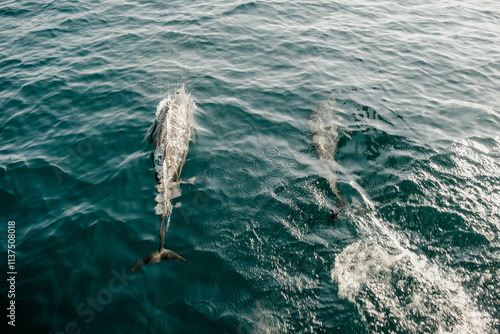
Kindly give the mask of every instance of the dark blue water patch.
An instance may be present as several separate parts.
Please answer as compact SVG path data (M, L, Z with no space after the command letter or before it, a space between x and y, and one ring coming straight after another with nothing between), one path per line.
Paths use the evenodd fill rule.
M11 7L3 7L1 8L0 9L0 15L3 16L20 18L25 14L29 13L30 11L26 9L17 8Z
M119 248L113 247L119 245L124 225L111 219L103 220L103 214L82 214L76 213L70 217L62 218L56 220L37 232L31 233L17 243L18 261L23 263L19 270L19 277L25 278L17 287L26 292L16 300L21 305L19 316L30 314L41 321L41 325L54 324L73 318L80 302L85 302L86 298L91 296L93 282L109 281L105 274L100 277L101 273L92 269L96 264L96 260L106 258L120 260ZM20 328L29 328L32 324L25 322ZM37 254L31 254L29 249L37 249ZM38 274L42 272L49 273L42 278ZM37 284L31 284L32 280L37 277ZM109 261L105 261L104 267L110 265ZM40 303L45 303L46 307L40 307ZM109 229L113 225L118 228ZM102 244L98 240L106 241Z
M235 15L248 14L258 9L260 5L254 2L248 2L236 6L233 8L223 13L223 15L228 16Z
M14 98L8 98L3 105L5 112L1 117L3 131L2 132L2 136L7 137L4 139L11 139L15 137L13 136L5 135L5 132L10 131L17 132L21 131L22 126L15 126L22 124L22 121L16 118L20 111L26 110L31 106L24 101L20 99ZM15 125L13 126L9 126L9 123Z
M22 65L22 60L13 58L9 58L7 59L3 59L0 63L0 68L4 71L10 71L15 70L21 63ZM0 88L2 91L6 88L1 88L6 84L4 82L0 87ZM5 80L7 80L7 78L2 78ZM9 86L12 84L11 82Z
M30 32L18 41L23 42L24 39L31 40L35 40L40 42L44 42L48 43L49 39L50 40L63 38L62 37L65 35L70 31L62 29L56 28L45 28L47 29L34 30Z
M13 217L13 214L18 211L18 204L20 201L20 196L19 194L15 195L6 190L7 189L0 188L0 201L2 204L0 208L0 212L4 217L8 217L9 219Z
M183 49L188 50L195 50L198 52L209 52L215 45L215 43L210 39L206 37L202 36L194 36L184 35L182 39L176 44Z
M269 264L273 269L268 272L274 275L275 284L280 285L276 288L282 293L270 296L275 310L281 310L288 324L287 329L294 331L301 330L307 332L313 332L326 333L335 331L340 333L349 332L360 333L364 332L358 317L345 318L353 306L338 300L336 288L330 281L330 273L332 263L328 260L340 249L330 249L316 244L290 240L286 243L265 245L267 254L274 254L274 261ZM314 309L317 316L313 319L304 314L305 308ZM280 305L290 305L283 311ZM347 321L341 323L338 319L344 319Z
M448 232L453 232L456 230L464 229L466 226L463 216L453 212L442 212L430 206L421 205L419 206L407 204L404 206L396 203L391 206L387 206L381 209L380 212L391 221L398 222L398 225L404 228L417 231L423 235L427 235L430 240L434 237L439 237Z
M67 15L71 13L74 13L82 11L85 7L81 5L77 7L78 1L61 2L57 1L52 1L47 3L44 6L44 10L49 11L55 11Z
M5 182L2 188L16 198L20 200L15 204L20 207L28 207L31 209L26 212L10 209L10 213L19 223L18 233L20 237L24 231L30 230L33 223L73 211L74 209L65 208L65 203L73 203L73 207L86 211L92 208L95 203L99 202L108 202L116 197L110 197L108 191L103 191L110 182L104 182L99 186L79 180L75 177L74 173L69 173L55 165L48 166L41 160L39 167L34 161L19 167L9 167L6 173ZM45 181L42 183L33 183L33 180L40 179ZM43 200L35 200L35 198L43 198Z
M100 27L105 27L107 24L106 20L101 18L97 13L90 13L82 17L68 18L64 21L59 24L60 27L63 27L69 31L77 31L83 29L96 29Z
M18 59L22 60L22 63L17 68L13 69L12 73L14 78L18 79L21 83L26 83L30 81L35 81L35 79L40 79L42 75L47 73L44 69L45 66L52 65L60 65L60 58L55 56L52 54L48 56L44 57L40 57L36 51L31 51L24 55L17 55Z
M211 110L216 111L216 107L226 107L218 105L219 97L215 96L214 92L218 89L220 89L223 91L231 91L231 86L228 82L223 79L209 73L203 73L193 78L192 83L192 89L198 93L196 99L203 97L204 99L199 102L200 108L204 109L207 113Z
M52 77L46 77L24 84L18 92L24 99L27 103L32 105L43 104L44 100L43 100L47 95L49 96L60 90L68 87L68 82L64 79L51 76Z
M226 266L223 261L211 252L201 251L194 251L186 256L192 259L188 264L174 264L168 268L152 265L144 268L137 274L138 278L133 283L134 294L138 296L156 294L156 298L167 300L159 309L154 310L152 305L145 305L144 316L153 328L161 329L164 325L168 330L176 332L183 328L188 332L198 332L203 328L219 328L226 326L248 326L252 303L253 289L252 284L232 269ZM165 287L172 285L175 289L164 289L159 292L151 285L161 281ZM173 271L178 271L185 279L179 282L173 275ZM172 320L165 322L165 317L158 314L173 314ZM225 281L225 286L217 283L221 281ZM234 320L226 323L228 318ZM235 330L228 327L228 331Z

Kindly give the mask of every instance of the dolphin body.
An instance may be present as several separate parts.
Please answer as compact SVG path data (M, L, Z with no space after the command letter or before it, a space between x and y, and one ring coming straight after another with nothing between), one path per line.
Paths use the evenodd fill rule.
M193 111L195 106L189 94L186 94L184 83L177 91L160 102L157 108L156 117L148 135L148 142L154 142L154 160L157 192L155 212L162 218L159 232L160 244L158 249L137 261L132 271L136 271L144 265L165 261L184 261L186 260L176 253L163 247L165 234L168 229L173 206L171 201L178 193L180 176L188 151L190 141L194 141L194 130Z
M315 151L320 160L326 164L332 173L328 181L330 188L337 198L340 205L340 212L333 212L330 220L333 222L336 217L343 209L347 204L340 194L337 185L335 154L339 137L339 130L343 130L342 120L340 116L334 112L335 102L334 94L331 94L326 100L320 102L309 114L309 127L314 145Z

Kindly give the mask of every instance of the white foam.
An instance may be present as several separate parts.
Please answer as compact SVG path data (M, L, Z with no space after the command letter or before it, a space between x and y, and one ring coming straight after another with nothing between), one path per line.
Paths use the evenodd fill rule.
M396 332L416 333L421 332L446 333L486 333L491 320L491 315L479 311L471 299L464 290L458 278L451 269L445 269L430 261L423 255L418 254L402 245L410 243L403 236L397 235L375 217L357 217L365 222L360 224L366 233L369 225L373 227L362 239L345 248L335 259L335 266L331 273L339 288L339 296L347 299L356 305L365 323L371 331L379 332L394 328Z
M254 307L251 318L252 324L252 328L250 333L255 334L259 334L264 333L268 334L275 333L281 333L281 325L278 317L271 310L264 307L260 301L255 301Z

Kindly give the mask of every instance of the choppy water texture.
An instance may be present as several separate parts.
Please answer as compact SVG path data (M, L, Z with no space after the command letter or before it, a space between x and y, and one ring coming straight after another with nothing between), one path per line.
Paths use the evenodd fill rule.
M2 220L2 261L7 262L7 221L15 219L18 273L16 287L17 325L13 333L57 333L79 329L84 333L493 333L500 331L500 47L500 6L497 1L253 1L6 1L0 3L0 216ZM196 135L182 173L181 196L176 198L165 245L185 258L189 263L161 263L148 266L133 274L129 272L137 259L157 247L159 222L155 212L155 180L146 133L154 118L157 104L183 82L196 103ZM330 163L318 158L309 129L309 112L326 105L336 121L332 129L338 136ZM336 190L347 204L333 222L330 217L342 208ZM6 308L7 288L4 281L0 295Z

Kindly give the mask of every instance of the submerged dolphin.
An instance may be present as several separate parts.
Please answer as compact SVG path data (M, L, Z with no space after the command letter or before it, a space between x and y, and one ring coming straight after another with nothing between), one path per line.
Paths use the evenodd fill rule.
M154 159L157 190L155 213L161 216L161 221L159 234L160 244L158 249L137 261L132 271L139 269L143 265L165 261L186 261L180 255L163 247L165 234L169 226L172 209L172 200L178 190L180 176L187 154L190 141L194 140L194 131L193 110L195 106L189 94L186 94L184 83L175 93L161 101L157 108L156 118L148 136L150 142L154 139Z
M309 119L309 126L316 153L320 159L327 165L331 172L331 176L328 180L328 182L332 191L338 199L341 209L347 204L340 194L337 185L335 154L339 137L339 127L342 128L342 120L340 116L334 112L335 99L332 93L326 100L319 103L315 109L310 112ZM333 212L331 219L333 221L339 212Z

